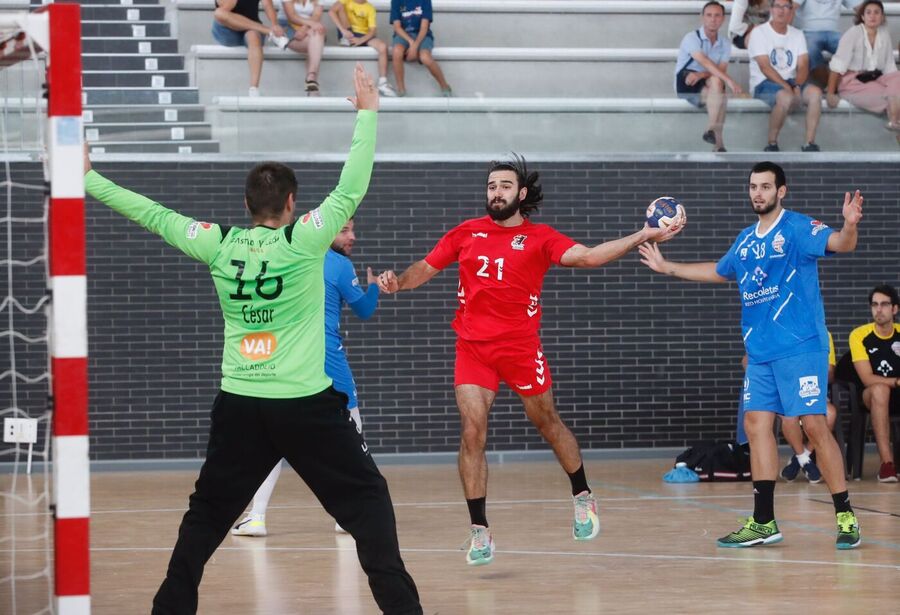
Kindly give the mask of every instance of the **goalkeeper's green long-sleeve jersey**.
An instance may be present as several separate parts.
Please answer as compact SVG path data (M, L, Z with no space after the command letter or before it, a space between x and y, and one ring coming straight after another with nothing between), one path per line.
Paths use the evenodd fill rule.
M86 191L94 198L161 237L190 257L208 264L215 285L225 322L221 389L231 393L263 398L292 398L317 394L332 384L324 369L325 342L323 265L325 255L337 233L354 212L367 191L373 165L377 117L376 112L362 110L358 112L350 155L343 168L338 185L319 207L303 214L294 223L277 229L261 226L245 229L198 221L179 214L143 196L120 187L92 170L85 175Z

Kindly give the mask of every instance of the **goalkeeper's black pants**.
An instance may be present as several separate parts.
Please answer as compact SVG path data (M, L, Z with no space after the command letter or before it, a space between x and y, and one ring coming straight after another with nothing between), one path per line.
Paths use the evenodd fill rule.
M153 615L194 614L198 607L198 589L205 564L233 526L275 464L284 457L314 493L329 514L355 538L359 561L368 579L375 601L385 614L422 614L416 586L404 567L399 550L394 512L387 484L370 455L346 407L347 397L331 387L313 396L290 399L265 399L220 392L213 405L207 454L181 525L165 578L153 601Z

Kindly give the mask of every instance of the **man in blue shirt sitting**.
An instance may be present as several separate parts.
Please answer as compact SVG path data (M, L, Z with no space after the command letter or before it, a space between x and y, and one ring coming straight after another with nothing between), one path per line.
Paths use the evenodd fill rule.
M355 240L354 221L351 217L336 236L324 261L325 301L325 372L333 381L333 387L348 397L347 409L349 418L355 422L357 430L361 433L361 423L355 382L347 360L340 331L340 316L343 305L347 303L359 319L365 320L372 316L378 305L379 289L371 268L367 268L367 290L362 290L351 260L349 259ZM259 488L253 499L252 510L231 531L232 535L251 536L267 536L265 520L266 509L281 471L280 461ZM335 530L341 532L345 531L336 523Z
M773 431L775 416L800 417L808 437L815 446L822 475L831 492L836 513L838 529L836 547L849 550L860 545L859 525L850 505L841 452L826 422L827 385L829 345L818 278L817 259L834 252L852 252L857 244L857 226L862 216L862 195L846 193L842 210L844 225L838 232L817 220L783 208L782 203L787 191L784 169L770 161L755 164L749 176L749 197L759 222L743 230L719 262L677 263L666 261L655 243L639 246L642 262L655 271L688 280L711 282L737 281L742 301L742 335L749 360L745 375L743 397L745 430L749 438L755 503L754 511L743 527L718 540L719 547L747 547L781 542L782 536L774 519L774 489L779 467L777 445Z
M680 44L675 73L675 90L678 95L697 107L707 106L709 124L702 136L703 140L714 145L714 152L725 152L722 135L727 103L725 92L725 85L735 94L743 93L740 85L727 74L727 70L731 51L731 44L726 37L719 37L718 32L724 21L724 6L718 2L710 1L705 4L702 10L702 27L685 35Z

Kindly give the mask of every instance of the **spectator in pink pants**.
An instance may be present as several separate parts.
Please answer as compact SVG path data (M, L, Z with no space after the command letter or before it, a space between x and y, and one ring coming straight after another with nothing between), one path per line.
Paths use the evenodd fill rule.
M833 109L843 97L856 107L880 115L886 112L888 120L886 128L897 133L897 139L900 144L900 74L893 60L893 45L885 20L884 9L881 0L867 0L858 7L854 25L842 36L837 50L830 62L830 74L827 89L827 102Z

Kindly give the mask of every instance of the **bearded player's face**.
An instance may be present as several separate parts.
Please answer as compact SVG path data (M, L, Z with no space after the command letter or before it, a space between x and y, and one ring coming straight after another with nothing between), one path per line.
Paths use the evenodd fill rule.
M520 203L520 191L516 173L508 170L502 170L491 173L488 178L486 197L486 209L489 216L496 221L507 220L518 212Z
M749 195L753 211L758 215L764 215L769 213L774 210L786 193L786 187L777 188L775 174L769 171L759 173L755 173L751 174L749 184Z
M352 249L355 242L354 223L352 219L347 221L347 222L336 236L332 243L331 248L336 251L348 257L351 255Z

